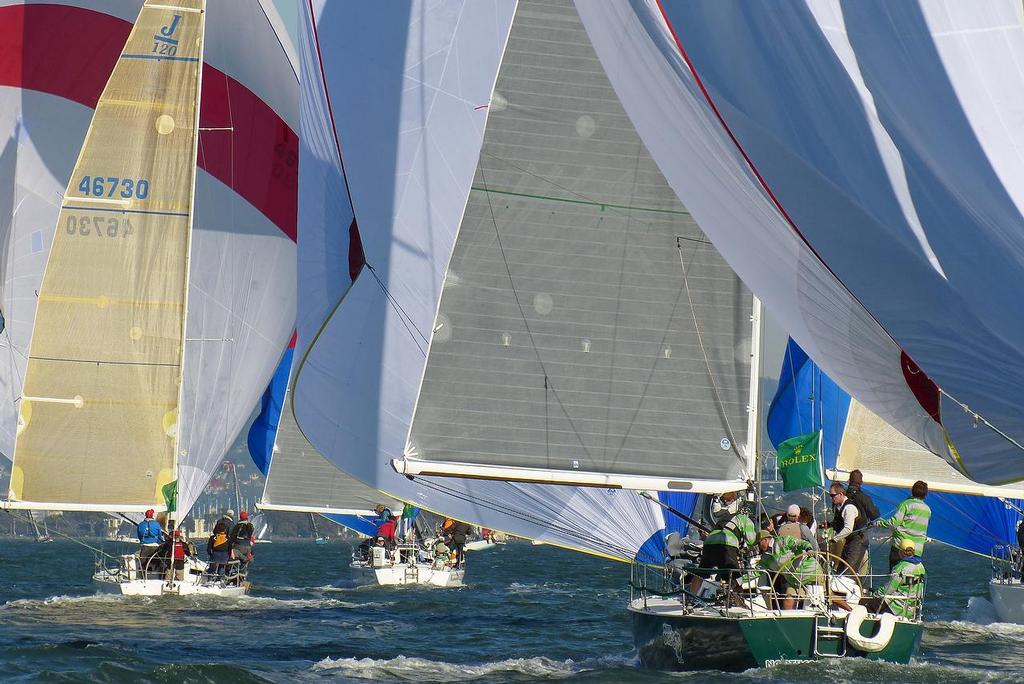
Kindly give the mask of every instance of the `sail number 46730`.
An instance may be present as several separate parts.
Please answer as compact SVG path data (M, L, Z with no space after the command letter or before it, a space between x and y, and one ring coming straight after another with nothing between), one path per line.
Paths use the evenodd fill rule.
M85 195L101 197L146 200L149 193L149 181L145 179L139 179L93 176L85 175L82 179L77 189Z
M65 229L68 235L77 236L85 236L94 235L101 238L129 237L135 230L129 217L120 218L105 216L69 215L65 218Z

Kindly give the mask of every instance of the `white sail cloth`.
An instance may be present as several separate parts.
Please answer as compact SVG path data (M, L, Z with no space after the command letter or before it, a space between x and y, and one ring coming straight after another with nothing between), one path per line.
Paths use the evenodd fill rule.
M645 541L666 527L661 509L633 492L456 479L407 478L397 475L390 462L404 451L446 269L479 156L491 94L516 5L512 2L464 2L440 3L419 2L354 5L342 2L314 2L300 29L302 76L298 345L293 405L299 426L316 448L337 467L387 494L466 521L620 559L632 559Z
M631 3L577 3L580 13L621 100L668 180L728 261L804 349L847 391L884 419L979 482L998 483L1024 478L1023 440L1024 360L1020 348L1024 319L1015 315L1024 268L1024 161L1018 152L1024 130L1014 124L1024 116L1024 76L1016 66L1024 45L1019 3L1007 1L838 2L830 0L782 3L638 1Z
M231 3L210 3L208 18L189 301L179 475L179 510L188 510L233 442L272 373L293 328L295 289L294 241L297 182L297 81L291 48L278 18L254 1L240 8ZM0 63L0 266L3 275L2 308L7 327L0 337L0 452L10 456L13 451L18 407L39 286L49 250L60 201L96 101L142 3L98 0L53 3L0 1L0 51L21 57ZM54 36L61 36L66 49L50 50Z

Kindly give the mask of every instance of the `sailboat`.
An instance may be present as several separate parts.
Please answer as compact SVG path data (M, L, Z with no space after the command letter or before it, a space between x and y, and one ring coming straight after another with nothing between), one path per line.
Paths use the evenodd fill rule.
M316 517L320 516L372 540L376 536L380 520L374 509L380 504L397 514L402 512L403 504L360 482L332 465L306 439L297 427L284 391L277 401L268 396L261 417L269 413L277 417L267 420L257 420L249 435L249 447L257 464L266 467L266 482L263 494L257 506L264 511L291 511L307 513L316 544L326 544L328 540L317 531ZM466 566L455 567L449 558L435 559L432 548L435 539L413 535L405 538L400 535L395 549L375 551L376 543L356 547L349 566L382 586L417 584L440 587L462 586ZM281 364L287 363L285 378L292 360L292 355L287 353ZM270 438L264 436L269 430Z
M993 573L988 585L991 600L1000 621L1024 623L1024 588L1021 583L1016 527L1024 515L1024 488L1017 486L996 487L978 484L966 478L947 463L908 439L838 387L794 341L789 340L780 378L780 388L769 411L768 430L774 442L819 429L824 432L823 449L824 464L830 477L843 482L855 468L863 472L866 491L885 515L907 497L911 486L918 480L926 481L930 489L925 500L932 512L928 533L930 539L992 560Z
M370 6L315 2L303 6L300 40L303 133L301 137L298 343L292 407L300 430L333 465L362 482L397 499L472 524L624 562L640 558L662 563L667 534L686 531L687 523L659 505L666 502L680 512L693 508L694 490L665 487L653 501L618 488L600 476L562 486L471 478L429 479L398 475L390 461L405 452L430 338L452 331L448 318L435 321L441 291L458 288L461 275L447 266L470 194L486 220L489 196L500 202L520 197L515 188L502 195L472 189L488 120L500 111L509 126L528 129L542 121L586 144L595 112L559 115L556 110L525 107L494 90L501 57L511 71L530 67L530 49L552 46L541 39L525 51L505 52L513 17L543 16L578 28L578 21L565 2L555 5L458 2L444 5L375 3ZM709 429L718 455L710 457L711 468L726 476L725 488L745 486L746 457L716 418L700 415L717 426ZM566 202L533 198L556 218L578 207L619 220L630 193L577 203L578 196L548 184ZM481 340L481 350L492 350L482 365L522 349L528 335L505 329ZM750 358L741 351L750 337L749 309L732 321L748 338L712 361L726 373ZM731 420L735 431L745 430L748 382L729 383L729 404L743 406ZM550 393L550 435L572 435L572 426L556 415L558 397ZM642 216L685 216L668 196ZM543 387L539 392L534 424L544 440ZM583 336L572 341L573 357L585 354ZM685 254L704 243L684 238ZM462 410L471 413L475 398L461 398ZM673 349L658 346L660 356L673 359ZM545 78L534 71L528 81L539 85ZM538 310L549 311L545 296L538 297ZM722 295L728 304L741 285ZM663 478L644 480L657 490ZM383 45L401 46L384 54ZM678 265L678 250L668 260ZM505 129L510 141L519 133ZM519 173L528 181L531 169Z
M427 506L449 501L460 519L637 564L629 610L642 663L666 668L744 668L776 661L855 656L907 662L920 636L920 621L833 611L820 593L799 610L780 610L758 589L731 594L728 581L699 596L689 596L666 566L676 545L667 543L670 524L686 530L698 494L746 490L756 473L760 305L700 230L632 125L587 19L612 4L524 1L513 5L383 6L356 16L335 5L310 4L303 52L303 145L300 178L300 290L294 412L301 430L327 459L376 488ZM881 641L863 637L861 629L882 629Z
M55 541L53 537L49 532L46 521L46 511L30 511L30 518L36 543L50 543ZM42 521L42 530L39 524L40 520Z
M286 195L269 183L253 207L235 199L247 195L234 170L234 139L248 139L250 123L268 123L260 135L290 132L274 110L228 75L204 64L205 3L191 0L178 6L146 2L133 25L86 8L45 7L52 22L71 19L103 28L102 33L122 41L123 49L96 62L108 66L92 103L97 107L67 183L51 240L41 233L32 239L33 261L9 261L4 281L39 277L20 270L43 256L47 268L31 298L22 304L17 289L5 286L4 296L18 302L7 319L3 337L10 354L2 374L4 388L15 392L17 433L7 508L140 512L166 508L177 525L184 517L242 426L290 331L290 322L264 320L252 309L254 302L275 303L281 294L287 312L292 238L276 226ZM204 562L191 559L181 576L148 573L133 554L102 562L93 579L101 590L126 594L242 593L244 577L227 581L203 574ZM239 126L209 126L219 114L216 97L204 97L200 124L201 70L218 79L221 98L244 102L253 115ZM41 165L30 158L42 143L38 129L18 146L17 194L23 157L36 175ZM241 42L231 38L213 47L214 59L222 59ZM250 11L228 18L234 31L254 23ZM14 423L0 420L0 433L14 438ZM203 213L202 229L193 240L193 215ZM282 137L275 144L286 152L296 139ZM15 8L35 22L36 7ZM254 155L268 150L271 140L246 151ZM258 169L245 182L271 177ZM13 234L22 229L21 217L12 218ZM93 81L82 78L81 98ZM27 362L17 363L18 353L27 353ZM268 294L253 287L272 285Z

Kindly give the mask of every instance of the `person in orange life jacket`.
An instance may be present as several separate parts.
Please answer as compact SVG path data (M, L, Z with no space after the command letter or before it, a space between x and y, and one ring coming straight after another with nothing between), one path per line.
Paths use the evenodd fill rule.
M232 529L230 536L230 547L232 557L240 561L243 567L253 559L252 552L255 532L254 527L249 520L247 511L240 511L239 516L239 521Z
M468 535L472 532L472 528L469 524L449 518L444 521L442 528L444 536L444 541L450 548L456 552L456 566L460 568L464 561L465 547Z
M223 576L226 572L227 566L230 559L230 541L228 525L226 521L222 518L216 524L211 535L208 540L207 547L207 553L210 560L209 573Z

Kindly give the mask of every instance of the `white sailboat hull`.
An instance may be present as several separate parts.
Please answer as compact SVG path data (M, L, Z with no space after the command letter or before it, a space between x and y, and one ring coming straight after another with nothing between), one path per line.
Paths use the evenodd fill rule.
M361 562L352 562L351 567L367 574L372 574L379 586L419 585L446 588L463 586L464 568L442 567L438 568L429 563L397 564L374 568L370 564Z
M187 559L185 568L182 572L181 579L170 580L166 573L142 573L137 570L137 557L133 555L121 556L121 565L115 569L101 569L93 575L93 581L99 592L127 596L199 595L233 597L246 595L250 584L243 578L228 581L206 575L207 563L198 559Z
M1019 579L992 579L989 584L991 600L1000 622L1024 624L1024 586Z
M479 551L494 548L504 543L483 539L468 542L466 543L464 547L466 551Z

